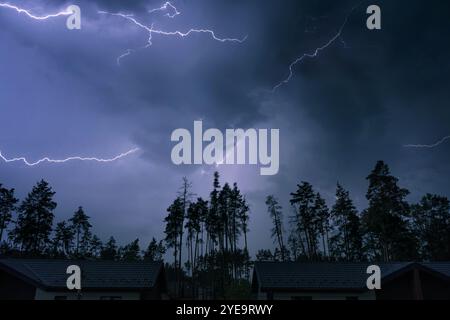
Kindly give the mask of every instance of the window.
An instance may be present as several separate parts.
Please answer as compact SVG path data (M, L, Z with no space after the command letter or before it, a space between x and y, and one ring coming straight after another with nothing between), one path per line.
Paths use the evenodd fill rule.
M312 300L312 296L295 296L291 297L291 300L309 301Z
M67 296L56 296L55 295L54 300L67 300Z

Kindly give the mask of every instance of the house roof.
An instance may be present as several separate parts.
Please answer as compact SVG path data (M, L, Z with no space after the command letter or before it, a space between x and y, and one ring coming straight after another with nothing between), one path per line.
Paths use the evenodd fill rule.
M262 291L269 289L288 290L336 290L363 291L367 290L366 283L368 276L366 272L367 268L372 263L312 263L290 262L257 262L254 269L253 286L259 285ZM450 263L428 263L418 264L410 262L400 262L396 263L388 263L376 264L380 266L382 279L393 278L396 274L418 265L422 268L448 278L450 281Z
M77 265L81 268L82 279L81 281L83 290L92 290L96 289L107 290L115 289L126 290L142 290L153 288L156 284L159 276L164 268L162 262L131 262L97 261L63 260L37 259L0 259L0 270L10 273L21 279L45 290L51 290L66 289L66 282L69 275L65 273L69 265Z
M423 265L439 273L444 275L449 278L450 278L450 262L429 262L425 263L420 263Z

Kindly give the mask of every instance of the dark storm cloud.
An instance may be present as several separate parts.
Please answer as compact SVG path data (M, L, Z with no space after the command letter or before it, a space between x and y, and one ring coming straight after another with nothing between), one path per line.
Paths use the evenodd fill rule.
M442 185L441 192L445 192L444 182L431 167L439 166L443 173L448 173L448 168L439 164L448 162L448 150L409 150L401 147L408 141L435 141L449 133L448 120L450 116L448 109L448 63L446 59L449 50L442 31L448 28L447 9L421 3L380 2L383 12L383 30L377 34L371 34L361 27L364 15L355 13L344 32L343 36L349 48L334 48L315 61L307 62L296 68L296 75L288 87L284 88L280 98L292 101L305 116L319 127L317 143L304 151L315 156L308 169L297 167L298 175L309 179L329 190L338 179L363 197L362 189L366 187L364 177L377 159L384 159L392 165L394 171L412 191L415 199L426 190L422 183L425 177L431 177L434 182L428 181L429 192L439 192L435 185ZM364 201L359 201L360 206L366 205Z
M294 76L290 82L271 94L272 87L287 77L289 64L303 53L310 53L333 37L357 1L173 1L183 14L174 19L148 15L147 10L162 5L157 1L86 1L78 1L84 18L82 31L67 31L64 19L36 23L22 16L0 10L1 61L8 61L1 66L0 119L8 119L0 129L0 149L13 155L24 155L33 159L48 155L61 158L72 154L109 155L137 146L142 149L139 155L109 166L73 163L66 166L46 166L30 169L20 165L0 163L1 181L25 194L35 181L43 177L50 181L58 193L58 220L65 218L79 205L85 205L101 235L118 234L123 241L139 236L145 242L153 235L162 236L162 219L178 188L180 178L185 174L194 180L195 192L204 197L209 193L213 168L205 168L207 175L200 175L198 167L174 167L170 160L170 132L181 127L191 129L194 120L203 119L206 127L280 128L281 134L281 169L278 177L260 177L256 168L219 168L225 179L236 180L248 196L253 212L252 231L254 247L270 246L271 242L265 235L270 227L264 206L264 197L271 192L282 198L287 216L289 194L301 180L310 180L331 204L335 185L338 180L350 189L360 208L365 206L366 177L378 159L386 160L404 185L411 189L415 198L426 192L445 192L448 188L450 147L445 145L433 150L404 149L401 145L409 143L432 143L450 133L448 101L449 55L448 35L450 4L440 2L434 5L420 1L379 1L383 16L383 30L369 32L365 26L367 1L352 13L340 39L314 59L308 59L294 68ZM152 45L123 59L119 68L115 59L129 48L139 48L146 44L147 33L122 18L99 15L98 10L132 13L141 21L165 30L187 30L192 27L213 29L220 37L249 38L242 44L216 42L204 35L195 35L184 39L154 35ZM38 10L63 8L72 2L33 1L31 7Z

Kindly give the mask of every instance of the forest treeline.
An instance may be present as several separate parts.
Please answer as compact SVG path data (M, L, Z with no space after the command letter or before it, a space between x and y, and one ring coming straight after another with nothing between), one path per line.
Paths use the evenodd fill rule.
M176 297L207 298L248 298L251 268L254 262L249 253L248 233L251 209L237 184L221 184L219 173L215 172L211 191L207 198L198 197L191 193L191 184L185 177L174 200L165 213L165 238L159 241L154 238L142 251L138 239L120 247L112 236L104 243L95 235L88 215L79 207L68 220L59 221L54 226L56 203L53 199L55 193L47 182L43 180L37 183L26 197L21 201L16 198L14 190L0 186L0 255L5 256L137 261L141 260L162 261L166 258L166 266L171 294ZM301 182L290 196L289 210L285 210L274 195L266 197L267 213L251 213L270 215L272 226L253 232L265 232L271 230L274 247L257 249L256 261L369 261L383 262L392 261L450 261L450 201L444 196L425 194L418 203L410 204L406 199L410 191L399 186L399 180L390 173L389 166L380 160L368 177L367 208L361 211L357 210L349 193L341 184L337 184L334 203L329 207L323 197L307 182Z
M35 185L22 202L15 198L13 189L6 189L0 183L0 255L16 257L37 257L81 259L97 259L131 261L143 260L162 261L166 250L162 240L158 242L154 237L145 251L141 251L138 238L129 244L119 247L114 237L110 237L104 244L97 235L93 234L90 219L81 206L75 211L70 219L61 221L54 226L54 214L57 204L53 199L55 193L47 182L42 180ZM3 240L5 231L7 231L7 238Z
M272 235L276 246L275 250L260 250L257 255L258 260L273 261L294 260L309 261L348 261L352 262L367 261L383 262L396 261L450 261L450 203L448 197L430 194L424 195L418 203L410 204L406 199L410 193L407 189L400 187L398 179L391 174L388 165L380 160L366 179L369 185L366 195L368 207L360 212L356 208L349 193L341 184L337 184L334 204L329 208L319 192L315 192L311 183L303 182L297 186L297 190L291 194L290 204L295 212L288 217L290 228L285 236L283 225L283 210L274 196L267 197L266 204L273 222Z

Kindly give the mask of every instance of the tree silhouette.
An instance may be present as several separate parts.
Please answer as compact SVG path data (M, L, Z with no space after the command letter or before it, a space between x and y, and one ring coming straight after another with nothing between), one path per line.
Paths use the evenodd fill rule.
M15 209L15 206L18 201L14 196L14 189L7 189L2 187L2 184L0 184L0 243L2 243L3 235L4 230L8 227L9 224L12 220L12 213Z
M364 211L362 219L365 231L367 251L371 259L384 261L401 260L411 260L415 259L417 250L414 238L408 226L409 206L405 199L409 192L408 190L398 186L398 179L391 175L388 165L380 160L367 178L369 182L369 188L366 197L369 203L369 207Z
M55 235L53 241L55 248L55 254L59 256L60 255L67 257L70 255L73 242L74 234L74 229L65 221L63 221L58 223L54 231Z
M18 209L19 213L15 227L11 232L10 236L13 240L15 244L19 245L22 251L36 255L42 254L46 249L52 229L52 225L54 216L53 211L57 205L52 199L55 193L46 181L42 180L34 186L32 190L27 196Z
M420 245L419 249L422 259L434 261L446 261L450 260L450 201L445 197L436 195L426 194L418 204L412 206L413 230L418 239Z
M132 262L139 261L141 258L140 254L139 239L136 239L119 250L120 257L122 261Z
M165 219L166 224L165 231L166 236L165 239L168 248L173 248L174 260L174 269L176 278L177 294L180 292L181 272L181 257L178 253L181 249L180 234L182 238L184 215L183 206L183 202L178 196L171 206L167 210L168 214Z
M281 255L281 260L284 261L287 259L286 254L286 249L284 243L283 230L283 217L282 208L279 204L277 199L272 195L271 195L266 198L266 203L268 210L270 216L272 220L273 226L271 235L274 240L278 244L278 248Z
M260 249L256 254L256 261L261 262L271 262L276 261L276 259L274 255L272 254L271 250L265 249Z
M360 220L356 209L350 197L349 192L344 189L340 184L337 184L336 195L336 201L332 208L331 215L333 220L334 230L334 235L331 239L331 252L333 257L338 260L355 261L360 261L363 259L362 248L362 238Z
M107 242L106 242L102 248L100 255L101 259L106 260L116 260L119 258L118 251L118 247L115 238L111 236Z
M100 239L97 235L93 235L90 239L87 252L87 256L90 257L95 258L99 258L101 255L103 245L101 240Z
M173 264L166 264L168 276L175 279L174 296L181 298L186 297L185 286L190 283L192 298L225 298L241 296L249 293L249 275L252 264L248 250L247 235L249 231L250 207L236 184L225 183L221 186L219 173L215 171L209 199L198 198L194 201L190 191L191 185L185 177L176 198L166 211L164 243L153 238L144 252L140 252L139 239L119 248L113 236L103 245L101 239L92 233L92 225L81 206L69 221L61 221L56 225L50 242L56 205L53 199L54 193L48 183L43 180L37 183L17 209L18 215L16 221L11 218L17 202L13 190L4 189L0 183L0 241L4 230L9 230L10 242L4 241L0 247L0 254L4 255L20 253L25 256L34 255L50 257L80 258L133 261L162 261L167 249L173 250ZM285 261L291 258L297 261L319 260L348 261L381 261L406 260L446 261L450 259L450 202L446 197L427 194L416 204L410 205L406 200L409 191L398 186L398 179L391 174L387 165L380 160L367 178L369 185L367 194L368 206L360 216L347 190L337 184L335 201L330 212L324 198L307 182L302 182L291 195L290 204L293 211L287 243L291 252L285 246L282 208L275 196L267 196L265 203L272 222L272 237L276 248L258 250L256 256L257 261Z
M292 197L290 201L295 209L295 213L293 219L299 241L306 244L304 253L308 258L313 259L317 258L318 243L317 212L314 210L316 195L311 184L307 182L302 182L295 193L291 193Z
M162 240L158 242L153 236L152 240L144 253L143 259L147 261L163 261L163 255L165 254L166 250Z
M313 210L316 217L316 227L318 232L322 238L322 243L323 257L328 257L329 253L328 251L329 245L330 218L330 213L325 201L321 196L320 193L317 193L315 198Z
M247 248L248 216L249 208L236 183L232 187L227 183L220 187L218 172L214 172L213 187L209 201L198 198L195 202L191 201L189 190L191 185L185 180L178 196L167 210L168 214L165 219L165 240L168 248L173 250L174 258L174 268L177 295L181 295L184 287L180 282L184 282L184 271L182 265L181 245L186 239L187 254L184 266L190 281L193 296L197 295L199 286L203 285L202 292L214 297L224 297L227 287L233 287L238 279L244 274L249 278L249 256ZM239 247L241 234L244 235L244 250ZM188 204L186 212L183 210L187 207L183 204ZM187 229L185 233L181 228Z
M90 233L90 229L92 226L89 221L90 217L86 215L81 205L70 220L69 220L75 233L75 255L78 257L82 256L86 254L88 250L88 244L90 240L91 235Z

